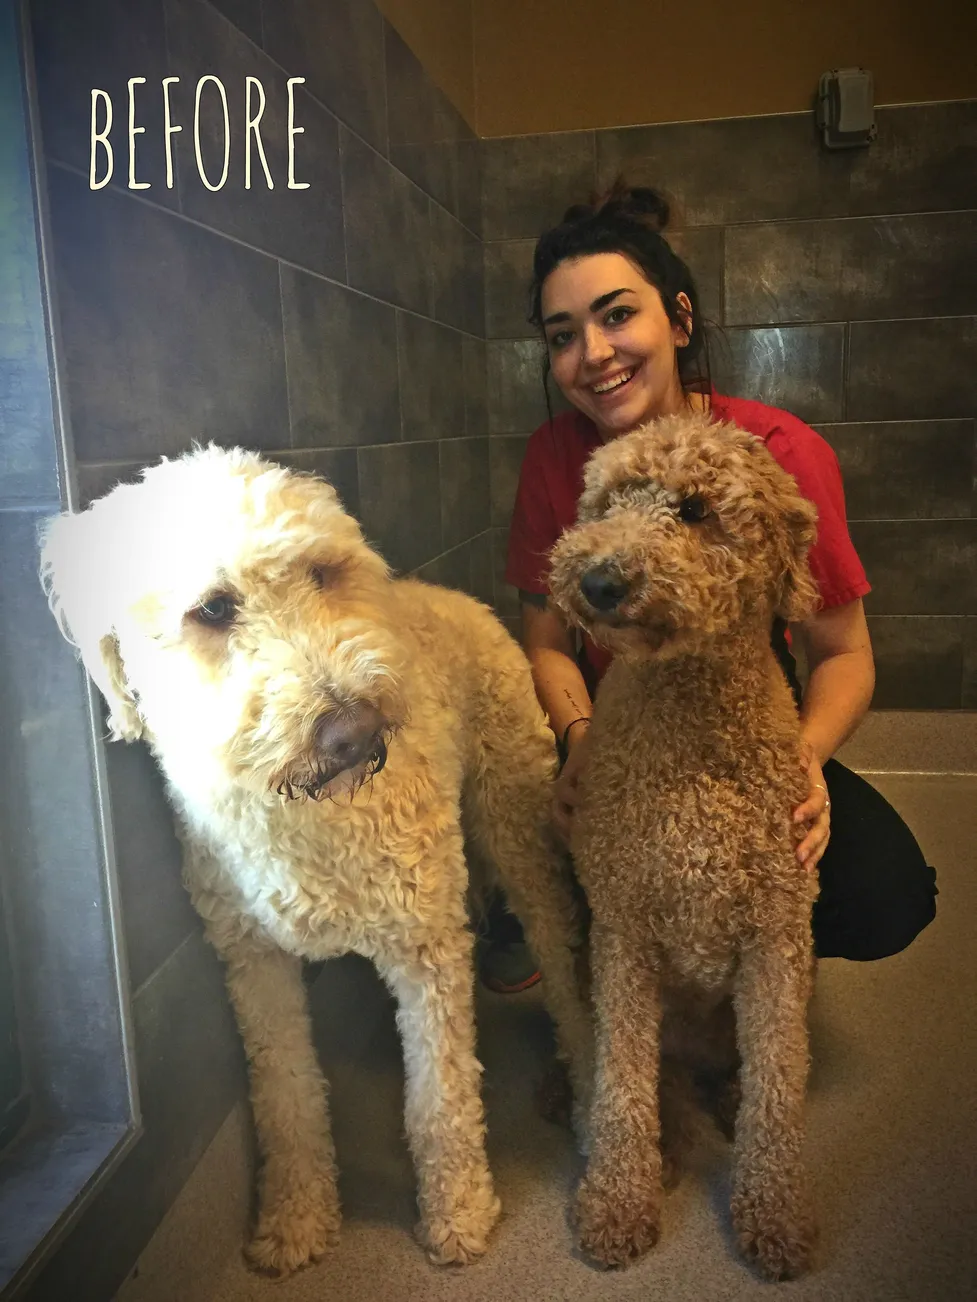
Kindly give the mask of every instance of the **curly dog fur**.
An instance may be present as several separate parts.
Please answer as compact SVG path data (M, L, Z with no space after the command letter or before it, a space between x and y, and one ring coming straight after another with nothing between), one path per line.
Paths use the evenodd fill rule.
M106 699L114 739L146 739L162 770L185 845L185 883L221 958L249 1062L252 1103L262 1161L257 1224L248 1251L253 1264L285 1274L320 1255L335 1237L341 1220L325 1083L314 1053L300 963L353 951L372 960L395 996L406 1064L406 1129L417 1172L421 1239L433 1261L466 1263L480 1255L500 1211L487 1164L473 1021L473 939L467 916L466 835L479 861L495 866L538 954L561 1049L580 1088L586 1088L589 1022L574 976L575 909L565 863L546 830L555 750L521 652L489 609L459 593L392 577L328 485L243 452L208 447L152 467L138 484L119 486L83 514L59 516L48 524L42 547L42 574L53 610Z
M709 1035L734 1021L742 1092L735 1123L732 1217L740 1248L767 1278L791 1277L808 1268L815 1232L802 1161L803 1105L808 1067L807 1009L813 974L811 915L817 877L798 866L792 811L807 793L796 707L769 643L773 618L801 619L814 608L816 595L806 562L817 514L758 439L732 426L684 416L664 419L597 449L587 467L577 523L553 549L551 592L560 609L616 654L597 697L572 844L573 857L592 910L591 951L598 1038L591 1157L574 1209L581 1246L602 1265L623 1265L656 1244L659 1233L663 1180L662 1127L672 1118L683 1128L681 1084L660 1066L692 1041L707 1052Z

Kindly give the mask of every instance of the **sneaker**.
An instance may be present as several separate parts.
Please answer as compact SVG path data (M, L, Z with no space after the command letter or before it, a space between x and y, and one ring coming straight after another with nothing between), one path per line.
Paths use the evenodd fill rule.
M529 989L542 979L535 956L526 941L514 941L509 943L490 942L485 946L479 965L480 979L485 987L499 994L515 994Z

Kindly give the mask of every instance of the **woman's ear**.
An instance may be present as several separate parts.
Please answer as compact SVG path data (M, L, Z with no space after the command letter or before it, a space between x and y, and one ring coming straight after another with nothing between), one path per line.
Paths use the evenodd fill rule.
M690 341L693 328L692 305L687 295L683 292L679 292L676 296L675 302L678 310L680 320L673 328L673 337L676 348L686 347Z

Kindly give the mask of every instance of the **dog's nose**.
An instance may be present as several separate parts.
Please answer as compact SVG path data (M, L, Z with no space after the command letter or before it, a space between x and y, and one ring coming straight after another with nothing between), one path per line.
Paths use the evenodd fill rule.
M377 750L385 723L383 716L376 708L368 703L359 701L324 714L316 722L313 735L316 748L337 772L353 768L367 759Z
M580 590L593 608L603 612L609 612L615 609L626 596L629 590L629 584L612 564L605 562L585 572L580 580Z

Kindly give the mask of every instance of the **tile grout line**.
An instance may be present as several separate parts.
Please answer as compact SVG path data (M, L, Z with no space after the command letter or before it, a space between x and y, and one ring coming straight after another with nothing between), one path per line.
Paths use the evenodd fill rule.
M260 257L268 258L303 274L368 300L452 331L464 337L484 342L482 336L471 333L456 326L382 298L367 291L295 262L286 257L252 245L238 237L183 213L156 203L151 202L127 191L111 187L115 197L125 198L149 208L158 213L177 219L246 250ZM73 165L51 160L50 165L72 175L85 179L85 174Z

